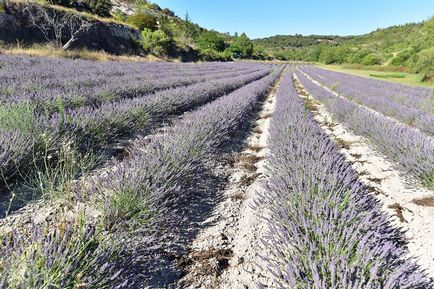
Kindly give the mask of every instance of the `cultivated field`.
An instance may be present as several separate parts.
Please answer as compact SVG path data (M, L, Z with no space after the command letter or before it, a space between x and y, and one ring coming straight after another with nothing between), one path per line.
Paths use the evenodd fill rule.
M326 70L310 65L278 64L260 62L202 63L198 64L98 62L34 57L0 55L0 289L13 288L226 288L434 288L434 94L431 88L413 87Z

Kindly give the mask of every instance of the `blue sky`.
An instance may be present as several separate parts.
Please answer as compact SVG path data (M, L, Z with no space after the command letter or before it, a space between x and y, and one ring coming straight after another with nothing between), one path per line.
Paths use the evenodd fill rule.
M250 38L264 37L279 34L293 34L297 33L305 35L314 34L324 34L353 35L366 33L376 29L394 25L425 20L434 15L434 0L316 0L186 0L151 0L162 7L171 9L179 16L184 17L187 10L192 21L208 29L214 29L221 32L246 32Z

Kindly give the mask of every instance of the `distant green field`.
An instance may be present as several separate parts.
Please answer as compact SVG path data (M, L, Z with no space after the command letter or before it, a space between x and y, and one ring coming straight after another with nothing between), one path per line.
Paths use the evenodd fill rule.
M434 88L434 83L421 82L422 75L413 73L403 72L396 72L391 73L390 71L383 71L371 70L360 68L348 68L343 65L333 65L317 64L319 67L331 70L348 73L360 76L367 77L384 80L401 83L403 84L417 86L425 86Z

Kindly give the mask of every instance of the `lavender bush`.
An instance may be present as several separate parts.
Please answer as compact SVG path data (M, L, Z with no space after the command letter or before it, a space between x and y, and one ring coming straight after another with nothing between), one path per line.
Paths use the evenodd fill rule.
M405 251L402 245L403 237L400 230L391 226L386 215L381 212L380 206L358 180L357 175L338 148L323 131L307 110L293 87L291 74L286 73L276 95L276 109L271 122L270 146L271 154L268 163L269 178L267 182L268 190L258 202L267 204L269 232L263 239L266 255L262 256L273 274L277 288L325 288L429 288L430 282L412 261L405 257Z
M65 108L73 108L86 105L97 105L106 101L110 101L141 96L145 94L159 90L188 85L217 78L232 77L270 67L270 65L243 63L236 66L228 64L206 64L195 66L180 64L158 63L141 64L133 63L118 63L114 62L102 63L79 60L75 61L44 58L18 57L8 57L0 57L0 102L14 103L31 102L40 111L54 111L57 107L57 99L62 98Z
M343 96L350 100L366 106L383 114L411 126L414 126L430 136L434 136L434 93L432 89L421 87L412 87L394 83L355 76L343 73L335 72L322 69L311 66L300 66L301 70L312 77L317 81L329 87L334 89Z
M98 106L91 105L73 109L66 107L61 97L57 99L57 113L37 115L34 106L38 104L25 102L0 105L0 128L12 128L30 135L29 145L13 153L19 165L21 160L26 161L26 156L32 155L37 158L45 157L49 154L55 160L59 145L72 140L84 154L104 148L108 141L114 140L121 135L137 130L147 133L157 124L169 116L181 113L204 103L262 77L269 73L271 65L259 65L243 64L239 67L225 64L221 69L218 64L212 65L208 64L204 66L191 66L190 72L198 75L195 80L203 80L214 77L214 73L221 73L216 79L164 90L134 98L124 97L117 101L104 101ZM50 61L46 60L48 64L44 62L39 64L48 69L41 75L31 74L36 79L35 84L41 83L41 79L45 81L51 81L49 77L55 75L56 69ZM154 69L149 69L155 64L145 65L133 66L136 70L141 69L145 71L152 70L155 75L159 75L167 64L155 65ZM12 150L20 144L11 143L4 148L4 155L13 155L7 150ZM41 90L41 94L44 101L50 98L53 91ZM8 165L1 171L6 179L13 174ZM151 83L158 85L167 83L164 78L160 80L156 78ZM25 114L16 108L28 108L31 113ZM115 69L112 75L117 75L116 71L122 67L111 63ZM90 63L86 62L83 68L93 68ZM120 83L115 82L116 87L121 86ZM132 83L139 80L133 77ZM12 115L10 111L19 111ZM97 81L91 85L99 85ZM104 66L108 69L112 66ZM128 86L129 82L123 83Z
M154 228L161 232L177 220L182 219L181 211L189 199L188 188L195 185L190 181L195 173L200 173L201 163L214 154L219 146L231 137L232 133L250 118L256 104L266 93L281 71L276 71L206 105L190 114L172 126L164 137L154 139L149 143L141 139L136 141L130 151L130 156L127 160L115 162L116 169L95 179L93 192L85 188L80 193L87 198L91 192L102 198L104 229L111 229L114 223L124 223L128 220L133 219L160 224ZM107 240L92 228L82 227L78 229L71 227L57 230L45 236L35 227L31 239L15 233L12 238L3 239L1 247L5 252L0 258L0 288L105 288L130 288L139 275L132 273L140 258L157 258L149 253L154 249L146 244L154 232L144 230L149 227L142 222L143 228L127 235L118 230L113 232ZM118 248L115 240L122 240L123 248L128 249L128 255Z
M369 139L373 145L403 169L409 172L421 180L423 184L430 188L434 188L434 141L419 131L384 117L365 108L359 106L350 101L343 98L337 97L323 88L315 84L300 72L297 72L297 76L305 88L316 98L323 102L331 113L341 122L345 124L356 133Z

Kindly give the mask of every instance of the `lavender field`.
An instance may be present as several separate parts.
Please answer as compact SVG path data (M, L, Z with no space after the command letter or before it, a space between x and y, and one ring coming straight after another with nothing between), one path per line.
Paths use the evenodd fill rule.
M312 65L250 61L188 63L103 62L22 56L0 55L0 289L91 288L358 288L434 288L434 94L432 89L408 86L326 70Z

